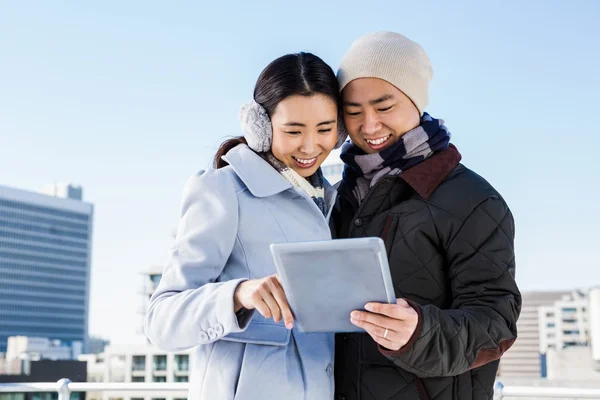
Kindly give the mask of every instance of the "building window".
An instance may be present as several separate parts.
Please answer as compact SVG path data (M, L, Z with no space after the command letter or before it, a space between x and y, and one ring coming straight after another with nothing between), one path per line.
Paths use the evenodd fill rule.
M0 394L0 399L3 400L26 400L25 393L4 393Z
M153 367L155 371L166 371L167 367L167 356L165 355L157 355L155 356L154 357L154 363Z
M542 378L546 378L547 376L547 359L546 354L540 354L540 358L541 376Z
M162 383L166 382L166 377L162 376L153 376L153 382L158 383Z
M57 398L57 392L50 393L40 392L38 393L31 393L30 396L25 396L22 394L15 394L1 395L0 399L5 400L23 400L27 399L34 400L52 400ZM69 400L84 400L85 392L74 392L70 394Z
M145 371L146 367L146 361L145 363L146 357L144 356L133 356L132 359L132 371Z
M42 213L80 220L87 221L89 220L89 216L87 214L83 214L57 210L57 209L39 206L22 203L9 200L1 199L0 204L1 206L18 210L22 210Z
M564 344L563 348L579 346L584 344L577 342L564 342Z
M577 308L573 307L564 307L563 309L562 307L562 312L567 313L573 312L577 312Z
M576 335L580 334L580 331L578 330L563 330L563 334L566 335L573 335L577 334Z
M176 371L188 371L189 369L189 355L175 355L175 365Z
M188 376L175 376L174 379L175 382L188 382Z
M549 328L553 328L555 327L555 323L547 323L547 327Z
M564 321L562 322L567 323L576 323L577 321L576 319L568 318L562 320Z
M145 377L141 376L136 376L132 377L132 382L136 383L140 383L145 382Z
M24 241L39 243L49 244L82 249L87 251L88 247L88 243L84 242L77 242L76 239L65 238L63 237L54 238L50 238L37 234L30 232L25 233L0 231L0 237L2 237Z

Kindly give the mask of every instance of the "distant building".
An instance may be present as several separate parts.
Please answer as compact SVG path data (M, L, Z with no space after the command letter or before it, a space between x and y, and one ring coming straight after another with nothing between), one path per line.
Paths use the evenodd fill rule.
M17 336L8 338L8 345L6 355L6 359L9 361L17 359L46 360L76 360L78 356L82 353L82 342L78 341L74 341L67 344L62 343L58 340L51 340L47 338L42 338Z
M102 355L82 355L79 360L87 362L88 377L89 381L98 382L114 382L139 383L146 382L150 383L157 382L167 383L188 382L190 366L193 362L194 353L192 349L179 352L165 352L150 344L143 344L139 345L108 345ZM107 391L103 393L96 393L88 392L87 400L96 400L117 398L123 400L150 400L154 399L177 400L186 400L186 393L169 391L161 392L148 392L143 390L138 392L116 392Z
M82 201L82 189L68 184L52 190L52 196L8 187L0 185L0 352L6 352L9 336L41 337L59 340L64 343L81 342L85 348L88 338L88 323L90 272L92 241L93 205Z
M104 382L105 372L104 353L99 354L83 354L78 357L78 361L85 362L87 366L87 382Z
M600 288L587 291L581 290L554 292L535 292L523 293L523 305L521 315L517 324L518 338L514 344L501 359L499 373L502 378L536 378L563 379L568 375L574 374L583 380L585 376L593 377L598 364L594 359L593 349L598 346L598 340L594 340L593 326L600 317L600 302L595 300L596 296L600 299ZM568 373L562 371L571 367L574 368ZM577 366L569 364L573 362L578 362Z
M50 196L60 198L67 199L71 199L75 200L82 201L83 197L83 190L81 186L69 184L59 183L55 183L53 184L45 185L40 191L40 193Z
M339 182L342 178L344 165L340 162L335 164L325 165L322 166L322 169L324 176L330 184L334 185Z
M99 338L94 337L90 337L88 343L88 348L86 353L91 354L99 354L103 352L106 346L110 344L110 341Z
M568 347L561 350L553 348L549 348L545 354L547 374L546 378L549 380L565 382L600 382L600 371L597 370L595 363L591 356L591 350L589 346L577 346L575 347Z
M337 182L341 181L344 165L340 158L340 150L334 150L323 163L321 166L322 171L324 176L331 185L335 185Z
M0 383L22 383L45 382L56 382L61 379L67 377L73 382L87 382L87 374L86 363L74 360L40 360L38 361L27 361L21 373L0 374ZM28 393L18 392L6 393L2 395L2 399L17 400L35 400L56 398L57 393L55 391L46 393ZM71 394L71 400L85 400L87 395L83 392L75 392Z
M588 346L590 342L589 305L589 299L587 293L579 291L574 291L561 297L560 299L555 301L552 305L542 306L538 309L540 340L540 354L545 354L550 348L559 351L566 348L577 346Z
M137 331L140 334L144 335L144 328L143 328L145 316L149 305L150 299L156 290L162 276L163 267L158 265L154 265L147 270L141 273L142 277L142 281L138 291L141 296L141 303L138 309L139 321Z
M595 369L600 372L600 287L594 287L589 294L589 311L590 333L592 356L593 361L594 359Z
M541 306L550 305L570 292L563 291L558 292L535 292L523 293L523 303L520 317L517 323L518 338L511 348L502 356L498 373L502 377L535 378L542 377L542 367L540 351L540 335L538 310Z

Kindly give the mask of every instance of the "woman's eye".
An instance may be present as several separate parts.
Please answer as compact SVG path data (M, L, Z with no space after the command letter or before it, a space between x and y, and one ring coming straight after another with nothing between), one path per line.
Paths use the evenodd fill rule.
M328 133L332 131L331 127L330 129L319 130L319 133Z
M347 112L346 111L347 115L352 116L356 116L360 114L360 112Z
M287 134L294 135L298 135L302 133L299 131L286 131Z

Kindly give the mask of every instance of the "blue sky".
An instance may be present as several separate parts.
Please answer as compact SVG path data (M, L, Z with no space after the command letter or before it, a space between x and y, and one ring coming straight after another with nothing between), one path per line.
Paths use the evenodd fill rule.
M590 1L514 1L492 2L466 1L375 1L231 2L202 5L197 2L106 1L94 4L75 2L5 2L0 11L0 184L35 190L52 181L69 181L84 186L84 197L96 206L90 331L121 343L136 339L139 272L166 261L173 228L177 223L181 191L187 177L208 165L217 146L225 137L239 134L238 112L240 105L249 100L258 74L269 61L288 52L314 51L335 69L354 38L374 30L396 30L419 42L430 56L434 70L428 113L444 119L467 165L488 179L505 197L517 219L517 278L523 290L586 287L600 284L597 231L600 224L598 93L600 89L600 2Z

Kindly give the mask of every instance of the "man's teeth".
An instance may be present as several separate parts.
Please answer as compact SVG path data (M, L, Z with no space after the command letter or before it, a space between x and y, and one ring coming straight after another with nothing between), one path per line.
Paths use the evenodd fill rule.
M302 159L296 158L294 157L295 160L302 164L307 164L305 165L311 164L316 161L317 157L310 159Z
M391 136L388 136L386 137L374 140L372 140L366 139L366 140L369 144L378 145L382 144L387 141L390 137Z

